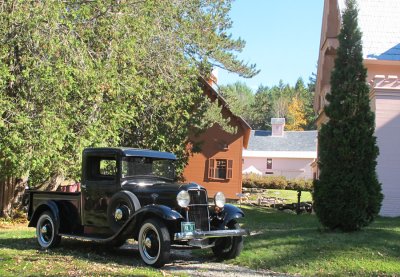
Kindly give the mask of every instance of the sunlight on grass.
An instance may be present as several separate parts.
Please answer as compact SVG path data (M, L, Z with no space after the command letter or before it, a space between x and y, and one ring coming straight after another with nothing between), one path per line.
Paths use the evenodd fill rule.
M359 232L351 233L332 232L323 230L319 224L315 215L303 214L298 216L264 208L247 207L241 206L247 216L243 219L243 224L252 231L262 232L262 234L246 238L244 250L240 256L231 262L235 264L247 266L254 268L270 269L277 272L284 272L309 276L320 275L330 275L339 276L352 275L363 276L390 275L397 276L400 272L400 218L379 218L369 227Z
M96 276L163 276L161 272L142 265L138 252L136 251L121 249L110 250L106 247L88 242L73 240L64 240L60 247L48 251L40 250L36 243L34 232L34 228L27 228L26 224L10 226L4 223L0 225L0 276L30 276L35 275L39 276L48 275L75 276L87 275Z
M260 234L245 238L244 250L238 258L227 262L256 269L268 269L278 272L308 276L398 276L400 271L400 218L379 218L370 226L358 232L348 233L325 231L319 224L315 216L308 214L297 215L289 214L268 208L241 206L246 215L242 222L247 229ZM0 226L0 276L55 275L70 276L89 275L124 276L161 276L164 272L143 266L138 251L130 249L112 249L89 242L74 240L63 240L61 246L53 250L47 251L40 250L35 241L33 228L27 228L26 223L14 225L2 222ZM212 257L211 251L200 250L195 252L197 256Z

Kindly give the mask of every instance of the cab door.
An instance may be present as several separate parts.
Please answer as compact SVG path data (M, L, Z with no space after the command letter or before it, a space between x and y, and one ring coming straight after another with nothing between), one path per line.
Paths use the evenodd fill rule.
M100 155L88 155L83 161L85 165L84 169L82 184L83 225L97 227L108 227L109 225L107 221L107 209L111 198L118 189L119 180L118 178L119 174L118 169L119 168L118 159L116 154L102 154Z

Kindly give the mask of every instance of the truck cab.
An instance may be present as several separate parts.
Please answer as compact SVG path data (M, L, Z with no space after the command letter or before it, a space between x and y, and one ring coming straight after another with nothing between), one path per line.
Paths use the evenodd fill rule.
M206 189L195 183L182 184L176 181L175 170L176 156L172 153L130 148L88 148L83 151L82 164L81 191L75 192L50 192L27 190L29 202L28 211L29 227L36 227L37 241L42 248L50 248L58 245L62 237L91 240L112 245L116 247L120 246L129 238L138 240L140 256L146 264L156 267L163 266L169 259L170 246L174 244L184 244L201 248L211 247L216 256L223 259L235 258L239 254L243 246L243 236L248 234L247 230L241 229L236 220L245 215L239 208L225 203L225 198L222 192L215 194L213 202L209 200Z

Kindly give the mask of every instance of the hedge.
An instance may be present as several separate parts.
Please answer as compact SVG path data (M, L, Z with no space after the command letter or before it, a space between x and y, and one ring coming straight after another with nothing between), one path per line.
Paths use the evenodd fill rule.
M242 184L244 188L251 188L274 189L298 190L307 191L313 191L313 181L310 179L288 179L283 176L263 176L255 174L247 174L243 176Z

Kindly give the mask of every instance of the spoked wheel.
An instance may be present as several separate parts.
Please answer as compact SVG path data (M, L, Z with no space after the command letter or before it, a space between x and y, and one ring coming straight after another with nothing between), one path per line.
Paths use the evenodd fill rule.
M45 211L47 212L42 213L39 218L37 222L36 232L37 240L38 244L43 248L46 249L51 248L56 246L60 243L61 239L61 235L60 237L56 229L56 223L53 215L51 212Z
M241 236L237 236L233 237L228 237L218 238L215 243L215 245L212 249L212 250L214 254L217 258L222 260L227 259L232 259L238 256L243 248L243 237ZM228 225L229 230L230 229L240 229L240 228L239 224L235 221L231 221Z
M140 254L142 259L145 263L154 267L162 267L169 260L170 250L170 241L169 232L167 228L163 222L159 220L155 219L150 219L145 221L140 229L138 241L139 249Z

